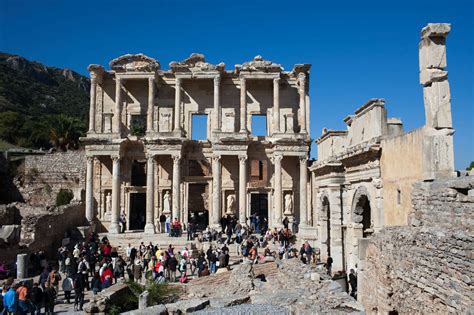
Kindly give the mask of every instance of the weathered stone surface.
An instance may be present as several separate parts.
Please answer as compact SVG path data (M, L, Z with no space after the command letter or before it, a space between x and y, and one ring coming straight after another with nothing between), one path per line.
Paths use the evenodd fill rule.
M446 80L439 82L432 82L431 85L424 87L423 91L425 108L426 120L426 124L434 128L452 128L451 101L451 97L450 93L449 82Z
M165 305L161 304L159 305L152 306L142 309L140 309L122 313L122 315L167 315L168 311Z
M229 307L231 306L243 304L249 302L251 296L247 295L234 295L232 296L217 298L211 298L210 301L210 307L213 308L220 308Z
M198 311L203 309L207 306L208 306L210 302L209 299L193 299L189 300L182 300L175 303L165 304L166 308L168 312L168 314L179 314L183 313L185 314Z
M194 313L194 314L205 315L243 315L241 314L250 315L275 314L276 315L289 315L290 311L284 307L268 304L241 304L243 305L232 306L222 309L223 308L215 309L205 309ZM297 314L302 314L300 313L294 313Z
M139 295L138 306L140 310L143 309L147 308L149 305L149 292L147 291L145 291Z

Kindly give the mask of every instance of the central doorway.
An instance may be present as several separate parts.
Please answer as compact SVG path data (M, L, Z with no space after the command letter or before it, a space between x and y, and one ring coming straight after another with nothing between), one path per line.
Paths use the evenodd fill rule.
M209 198L208 183L195 183L189 184L188 205L188 220L194 224L196 231L204 231L209 224L209 207L208 202Z
M146 193L130 193L130 203L129 230L144 230L145 225L146 205Z
M250 215L251 213L251 224L255 226L257 233L264 231L268 228L268 193L252 193L251 196Z

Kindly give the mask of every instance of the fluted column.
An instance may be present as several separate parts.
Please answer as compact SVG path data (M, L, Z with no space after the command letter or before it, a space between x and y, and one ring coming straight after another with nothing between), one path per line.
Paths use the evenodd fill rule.
M87 156L86 178L86 218L89 223L91 223L95 220L94 211L93 185L93 173L94 159L95 158Z
M115 107L114 111L113 122L113 132L119 134L121 134L121 123L122 103L122 85L121 78L116 78Z
M215 78L214 76L214 116L215 114L214 123L214 130L216 131L220 131L221 129L221 120L220 99L220 86L221 78L220 76L216 76Z
M172 188L173 192L172 197L172 218L174 221L174 218L180 219L180 176L181 178L180 169L180 165L181 157L178 155L172 155L173 163L173 169Z
M299 158L300 164L300 196L299 195L300 201L299 205L300 207L300 225L305 227L308 223L307 216L307 162L308 158L305 156L303 156Z
M306 76L303 72L298 75L299 85L299 94L300 98L299 102L300 112L300 119L299 117L300 125L300 133L307 133L306 118Z
M221 156L216 154L212 159L212 164L213 186L213 190L212 199L213 203L212 205L211 226L218 226L220 221L221 215L221 160L220 162Z
M155 79L151 77L152 78L148 78L148 100L147 121L147 132L151 132L154 130L153 126L154 108L155 88Z
M246 196L247 176L247 170L246 166L247 156L243 155L242 155L238 157L239 159L239 222L242 224L246 224L247 208Z
M246 93L246 79L244 78L240 78L240 132L243 133L247 133L247 112Z
M89 132L91 133L95 133L95 119L96 99L97 79L93 76L91 74L91 78L90 99L90 103L89 124Z
M274 78L273 81L273 129L273 133L279 133L280 131L280 114L279 93L279 88L280 78Z
M180 78L176 78L175 87L175 98L174 119L174 131L176 132L180 132L181 130L180 122L181 118L180 119L181 105L181 87L182 79Z
M145 227L144 232L148 234L155 234L154 217L154 160L154 156L150 155L147 158L147 179L146 186L147 184L146 197L146 223Z
M279 227L282 226L282 167L281 165L283 157L281 154L275 154L274 157L275 174L274 175L274 202L275 208L274 206L275 212L275 226Z
M121 181L120 176L121 178L120 171L120 157L114 155L112 158L113 163L112 174L112 206L111 221L109 229L109 232L117 234L120 232L119 220L120 214L120 185Z

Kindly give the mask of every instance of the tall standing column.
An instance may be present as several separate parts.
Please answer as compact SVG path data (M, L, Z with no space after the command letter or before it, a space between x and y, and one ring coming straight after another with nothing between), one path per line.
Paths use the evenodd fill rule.
M243 155L242 155L238 157L239 159L239 221L241 225L246 225L247 209L246 194L247 194L246 190L247 182L247 171L246 166L247 156Z
M96 99L97 79L96 80L95 76L91 75L91 79L90 98L90 103L89 124L89 132L91 133L95 133L95 119Z
M90 156L87 157L86 178L86 218L88 222L92 225L93 222L95 218L94 214L94 210L93 187L93 174L94 158Z
M282 210L282 169L281 164L283 157L281 154L275 154L274 157L275 168L274 181L274 194L275 216L275 226L280 227L282 226L282 215L283 217Z
M113 132L120 135L121 133L121 124L122 102L122 85L121 78L116 77L116 81L115 102L115 106L113 120Z
M176 78L175 87L175 98L174 119L174 131L177 132L181 132L181 124L180 120L181 120L180 114L181 110L181 87L182 79L180 78Z
M300 98L299 102L300 112L300 119L299 117L300 125L300 133L307 133L306 120L306 74L301 72L298 76L299 84L299 94Z
M274 78L273 81L273 89L274 87L273 94L273 133L279 133L280 131L280 112L279 91L279 86L280 78Z
M146 223L144 231L147 234L155 234L154 217L154 156L150 155L147 158L147 179L146 186L147 184L146 197Z
M147 121L147 132L151 132L154 130L153 126L154 108L155 88L155 80L152 76L151 78L148 78L148 100Z
M120 171L120 157L114 155L112 158L113 163L112 174L112 208L111 221L109 229L109 232L116 234L120 233L119 219L120 213L120 181L121 183L120 176L121 178Z
M300 225L303 226L307 226L308 222L307 215L307 162L308 158L306 156L302 156L299 158L300 164L300 197L299 195L300 201L299 205L300 207Z
M244 78L240 78L240 132L243 133L247 133L247 112L246 93L246 79Z
M180 219L180 176L181 178L180 171L180 165L181 157L178 155L172 155L173 163L173 169L172 188L173 192L172 197L172 220L174 220L174 218Z
M212 163L213 186L213 190L212 201L213 201L212 208L211 223L213 227L219 226L221 215L221 161L220 163L221 155L214 155Z
M220 131L221 129L221 120L220 99L220 86L221 78L220 76L216 76L215 78L214 76L214 116L215 114L214 123L214 130L216 131Z

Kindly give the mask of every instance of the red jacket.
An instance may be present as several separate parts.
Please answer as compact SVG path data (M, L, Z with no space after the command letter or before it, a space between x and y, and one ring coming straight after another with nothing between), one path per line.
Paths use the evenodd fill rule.
M106 278L109 277L110 279L110 283L112 283L113 277L113 276L112 272L110 268L106 268L103 273L100 277L101 282L104 283Z

